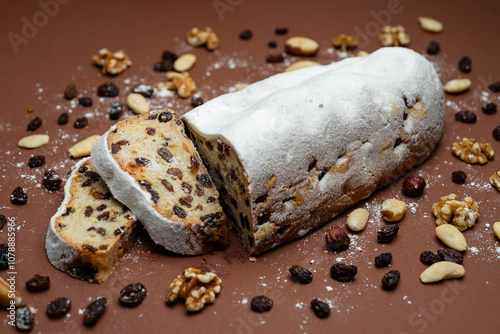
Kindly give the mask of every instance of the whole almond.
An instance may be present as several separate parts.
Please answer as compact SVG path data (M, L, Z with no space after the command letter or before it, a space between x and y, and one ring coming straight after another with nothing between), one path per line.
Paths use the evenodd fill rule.
M11 292L9 284L2 278L0 276L0 307L8 307L11 305L10 303L12 299L14 300L14 305L17 307L21 305L22 299L20 295L17 291L14 291L14 296L12 296L12 292ZM11 294L11 296L8 295Z
M141 114L149 112L150 110L149 106L146 100L143 95L137 93L133 93L128 95L127 100L127 104L130 109L135 113L137 114Z
M36 134L38 135L33 135L22 138L18 143L18 146L22 148L29 148L29 149L33 148L37 148L42 146L48 143L49 141L49 136L45 134Z
M443 24L437 20L432 18L424 17L418 17L418 20L422 29L429 32L440 33L443 29Z
M91 154L92 146L96 143L100 136L98 135L94 135L89 137L72 146L68 151L71 157L76 158L78 158L88 156Z
M189 71L194 65L196 61L196 56L193 54L185 54L181 56L176 60L175 61L173 65L174 69L178 72L182 72Z
M455 79L453 80L452 80L447 83L446 84L444 88L446 92L453 94L456 94L461 93L467 91L470 87L472 82L468 79Z
M304 60L299 61L295 62L289 66L285 69L285 72L289 72L303 68L320 65L320 64L314 61Z
M363 50L361 50L357 53L357 57L363 57L369 55L369 53Z
M500 240L500 222L497 222L493 224L493 228L495 235L496 233L497 238L499 238Z
M465 276L465 268L461 265L456 263L445 261L441 261L431 265L420 275L420 279L422 283L431 283L438 282L445 279L455 278L459 278Z
M311 56L316 54L319 48L319 44L315 41L309 38L305 37L291 37L286 42L286 49L289 53L297 55L306 56Z
M448 224L444 224L436 227L436 236L447 246L457 251L461 252L467 250L467 244L465 239L463 235L454 225Z
M363 208L358 208L354 210L348 215L347 221L347 225L349 229L356 232L361 231L366 227L369 215L369 211Z

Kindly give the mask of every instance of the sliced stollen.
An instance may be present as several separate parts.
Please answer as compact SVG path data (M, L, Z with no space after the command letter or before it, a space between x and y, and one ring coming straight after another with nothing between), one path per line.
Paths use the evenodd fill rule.
M202 161L193 144L184 131L184 124L173 110L162 110L144 114L119 122L101 137L94 146L91 155L96 169L105 181L115 197L131 209L146 228L153 240L170 251L182 254L202 254L227 245L227 232L226 219L218 200L219 195Z
M84 158L73 169L64 187L64 199L56 214L51 218L45 245L48 258L54 267L75 277L86 281L99 283L105 280L111 273L113 269L124 257L133 246L136 240L139 223L136 218L128 208L114 198L106 185L94 168L90 158Z
M324 223L393 180L416 164L422 162L430 155L442 136L445 116L443 89L433 65L414 51L402 48L383 48L367 56L350 58L325 66L314 66L276 75L248 86L242 90L217 97L194 109L183 116L192 139L209 170L233 219L230 226L249 252L256 254L303 235Z

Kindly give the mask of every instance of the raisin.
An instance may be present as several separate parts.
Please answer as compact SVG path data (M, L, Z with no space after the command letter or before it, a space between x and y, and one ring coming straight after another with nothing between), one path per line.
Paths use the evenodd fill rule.
M34 155L29 159L28 163L28 167L30 168L34 168L39 167L45 164L45 157L42 155Z
M42 180L42 184L47 190L52 191L56 191L60 190L62 184L62 180L59 177L56 171L52 170L47 170L44 175Z
M490 91L495 92L500 92L500 81L489 85L488 88Z
M93 208L89 206L87 206L84 212L84 214L86 217L90 217L90 214L91 216L93 212Z
M91 98L89 97L80 97L78 100L79 104L84 107L89 107L93 105L93 102Z
M144 84L137 84L139 85L134 85L132 88L132 93L136 93L141 95L147 98L149 98L153 95L154 91L154 90L151 86Z
M151 185L148 181L142 180L141 181L140 179L139 184L142 186L147 190L150 190L151 189Z
M9 248L7 244L6 243L2 243L1 245L0 243L0 271L7 270L9 267Z
M186 214L184 210L176 205L174 205L173 210L176 215L181 218L186 218L187 215Z
M76 97L77 93L77 90L75 85L73 84L69 84L66 88L64 92L64 98L68 100L71 100Z
M82 167L79 167L78 172L82 174L83 173L87 172L88 168L84 166L80 166Z
M146 133L151 136L155 135L156 133L156 129L154 128L147 127L146 129Z
M203 104L204 103L203 99L200 96L196 95L198 96L193 96L190 102L191 106L195 108Z
M118 228L114 231L114 235L117 236L123 233L124 232L122 228Z
M207 174L201 174L196 177L197 181L204 187L207 188L211 188L212 186L212 182L210 178Z
M163 157L163 159L168 162L172 162L174 155L166 148L163 147L158 150L158 153L162 159Z
M439 52L440 48L439 42L431 41L427 48L427 53L430 55L435 55Z
M167 173L181 180L183 179L183 174L181 170L177 168L169 168L167 171Z
M168 191L173 192L174 192L174 189L171 183L166 180L162 180L162 183L163 185Z
M500 141L500 124L498 127L497 125L493 131L492 135L495 140Z
M89 245L84 245L83 244L82 249L88 251L92 253L94 253L98 250L94 247Z
M98 87L97 92L98 96L103 97L116 97L119 93L119 89L116 85L111 82L106 82Z
M269 54L266 58L266 62L271 63L276 63L283 62L285 58L285 56L281 53L271 53L273 54Z
M97 211L101 211L105 209L107 206L104 204L101 205L96 208Z
M251 39L253 35L252 31L248 30L244 30L246 31L241 32L239 37L243 40L247 40Z
M209 227L212 228L220 224L220 221L223 215L223 212L217 212L215 213L206 215L201 217L200 220Z
M354 265L349 265L342 263L336 263L331 267L330 272L331 277L336 280L340 282L349 282L353 280L358 271L356 266Z
M392 254L389 252L385 253L383 253L375 257L375 266L379 268L386 267L391 264L392 258Z
M381 229L377 232L377 239L379 243L388 243L392 242L397 235L399 230L399 225L395 224L387 226L386 226Z
M476 123L477 118L476 117L475 113L471 111L460 111L455 114L455 120L460 122L472 124L472 123Z
M288 28L284 27L277 27L275 30L275 34L279 35L283 35L288 33Z
M276 48L277 46L277 42L274 40L268 42L268 47L271 48Z
M207 199L207 203L211 203L216 202L216 199L213 197L208 197Z
M467 176L466 172L460 170L452 172L452 182L458 184L464 184L466 180Z
M147 166L150 162L150 160L142 157L139 157L135 159L136 163L136 164L138 167L142 167Z
M107 299L103 297L100 297L93 302L92 302L88 305L84 312L83 318L84 320L84 324L86 327L90 327L96 324L101 317L105 311L106 306L107 302Z
M124 106L122 102L118 102L118 101L112 104L110 109L109 110L109 118L112 120L116 120L120 118L123 112L123 108Z
M196 184L196 188L195 193L198 197L202 197L204 194L204 189L198 184Z
M93 280L95 276L98 272L98 269L93 265L89 263L81 263L75 267L75 275L81 279L88 281L89 281Z
M116 154L120 151L122 146L127 145L130 143L126 140L121 140L115 144L111 144L111 152L112 154Z
M151 198L156 204L158 200L160 196L159 196L158 192L155 191L151 189L149 189L147 190L150 195L151 195Z
M493 103L489 102L491 103L486 103L482 105L482 111L486 114L495 114L497 111L497 105L494 103Z
M97 216L97 219L100 220L108 220L110 215L110 212L108 211L105 212Z
M464 56L459 62L459 63L458 67L461 72L465 73L469 73L471 70L471 61L470 57L466 56Z
M10 200L12 204L21 205L23 205L27 203L28 196L27 195L24 191L22 187L16 187L12 193L10 197Z
M158 114L154 113L152 114L149 116L148 116L147 120L156 120L158 118Z
M143 302L146 297L147 293L145 286L141 283L135 283L126 286L120 291L119 296L119 301L122 306L127 307L135 307L139 305Z
M186 182L182 182L181 187L181 188L185 193L190 194L192 190L192 186Z
M49 318L59 318L65 315L69 312L71 307L71 303L70 299L64 297L60 297L50 302L49 303L46 310L46 313Z
M33 328L35 323L33 314L32 313L29 307L25 305L23 305L17 308L16 307L15 316L15 326L19 331L24 332L30 332Z
M98 173L91 171L86 171L85 174L86 177L91 179L91 180L95 182L99 181L101 177L100 176Z
M68 113L64 112L58 117L57 123L60 125L63 125L67 123L68 123L69 119L69 117Z
M316 316L320 318L327 318L329 315L331 310L330 306L326 303L316 298L311 301L311 307Z
M88 123L88 119L85 117L79 117L74 123L74 127L78 129L86 127Z
M158 120L160 123L164 123L169 122L172 118L172 113L170 112L163 112L159 114Z
M42 123L42 120L38 117L35 118L29 122L28 127L27 125L27 130L30 131L34 131L40 127Z
M25 284L27 289L30 291L44 291L50 288L50 278L47 276L42 276L38 274L35 274L31 279L27 280Z
M430 251L423 251L420 256L420 261L425 264L427 265L431 265L435 263L440 261L439 256Z
M168 59L160 61L154 64L154 71L159 72L167 72L173 70L173 61L172 61Z
M190 164L189 168L191 171L195 171L199 169L200 164L196 157L193 154L190 158L190 160L191 166Z
M7 222L7 218L3 215L0 214L0 231L6 226Z
M305 268L297 265L293 265L289 270L292 276L292 280L302 284L307 284L311 282L313 278L313 276L311 272Z
M391 270L383 276L382 281L382 288L387 291L394 290L397 286L399 282L401 276L399 271L397 270Z
M270 311L272 309L273 305L273 301L269 298L267 296L261 295L260 296L256 296L252 298L251 303L251 308L253 311L261 313Z
M173 62L178 58L177 54L176 54L173 52L167 50L162 53L162 60L169 60Z
M452 249L444 248L437 251L437 255L441 261L445 261L452 262L459 264L463 264L463 254L459 252Z

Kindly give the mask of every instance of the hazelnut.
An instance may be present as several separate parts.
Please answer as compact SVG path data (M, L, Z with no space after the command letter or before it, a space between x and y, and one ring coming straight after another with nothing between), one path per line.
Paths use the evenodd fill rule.
M403 183L403 194L409 197L417 197L421 196L423 192L426 185L426 181L422 177L413 175L409 175L411 176L406 177Z
M397 222L402 219L406 212L407 207L405 202L395 199L387 199L382 204L382 208L381 213L384 220L388 222Z
M343 228L338 226L334 226L325 233L326 244L327 248L334 251L340 251L348 248L350 242L350 238Z

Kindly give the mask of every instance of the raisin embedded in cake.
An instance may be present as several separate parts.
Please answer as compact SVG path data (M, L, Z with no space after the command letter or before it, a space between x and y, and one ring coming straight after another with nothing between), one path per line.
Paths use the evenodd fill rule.
M113 269L123 258L135 243L138 226L136 218L128 208L114 198L105 183L94 168L89 157L79 162L73 170L65 186L65 198L55 215L51 219L46 241L47 256L54 267L69 274L74 277L87 281L100 283L108 277Z
M148 113L130 118L117 124L98 141L92 150L92 158L96 168L108 185L114 196L131 209L147 229L152 239L170 251L183 254L201 254L227 245L227 235L226 218L218 202L218 193L202 161L193 144L184 132L184 124L172 109Z

